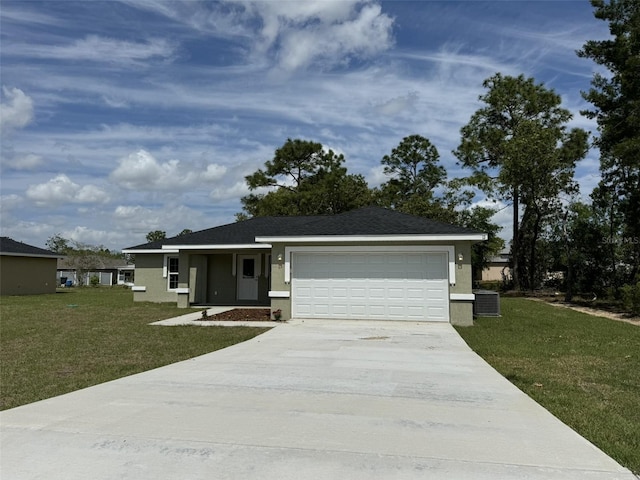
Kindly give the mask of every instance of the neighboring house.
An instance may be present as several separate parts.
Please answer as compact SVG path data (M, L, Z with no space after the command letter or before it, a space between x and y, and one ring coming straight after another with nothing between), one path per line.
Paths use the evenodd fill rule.
M339 215L298 217L259 217L129 248L123 252L136 255L134 301L176 302L179 307L198 305L263 305L282 312L282 319L304 318L371 319L450 322L462 325L472 325L472 283L470 257L471 244L487 239L486 234L459 227L376 207L366 207Z
M488 264L487 268L483 269L481 273L481 278L477 280L486 281L508 281L511 277L511 273L509 265L510 259L510 254L508 251L504 251L497 256L491 258Z
M126 265L124 260L115 258L96 255L83 256L80 260L72 255L58 260L56 277L59 285L65 285L67 281L71 281L73 285L90 285L91 277L97 277L100 285L133 285L133 281L134 265ZM82 268L77 267L80 264Z
M0 295L25 295L55 293L56 289L56 267L57 259L61 256L53 252L20 242L7 237L0 237Z
M134 286L135 270L135 265L126 265L118 268L118 272L117 283L119 285Z

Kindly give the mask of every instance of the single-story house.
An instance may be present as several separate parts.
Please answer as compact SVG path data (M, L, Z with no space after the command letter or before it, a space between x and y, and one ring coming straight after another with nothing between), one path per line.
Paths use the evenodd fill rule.
M507 281L511 278L510 263L510 254L508 251L504 251L495 256L490 258L487 267L482 270L481 275L477 280L486 281L500 281L502 282Z
M134 265L127 265L124 260L115 258L98 255L93 255L85 256L81 258L72 255L58 260L56 277L58 285L65 285L69 280L74 285L91 285L91 277L97 277L99 285L133 285Z
M226 305L262 305L281 312L282 319L299 318L373 319L419 321L440 321L463 325L472 325L472 301L471 244L487 239L486 234L464 228L377 207L366 207L338 215L320 216L260 217L132 247L123 251L136 257L134 301L176 302L179 307Z
M8 237L0 237L0 295L24 295L56 293L56 266L59 255L51 251L16 241Z

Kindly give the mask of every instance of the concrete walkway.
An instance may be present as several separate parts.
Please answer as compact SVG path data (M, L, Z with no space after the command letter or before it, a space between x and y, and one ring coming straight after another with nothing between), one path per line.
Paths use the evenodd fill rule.
M566 426L510 384L469 349L449 324L312 321L281 325L245 343L187 361L0 413L1 435L0 478L9 480L196 479L314 479L526 479L633 480L637 478Z

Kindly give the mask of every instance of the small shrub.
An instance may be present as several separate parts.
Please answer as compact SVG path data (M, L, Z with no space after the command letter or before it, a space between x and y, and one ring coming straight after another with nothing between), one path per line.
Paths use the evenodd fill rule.
M621 293L624 307L628 310L634 315L640 315L640 280L634 284L626 285L621 288Z
M98 276L94 275L90 277L90 285L93 287L98 287L100 283L100 280Z

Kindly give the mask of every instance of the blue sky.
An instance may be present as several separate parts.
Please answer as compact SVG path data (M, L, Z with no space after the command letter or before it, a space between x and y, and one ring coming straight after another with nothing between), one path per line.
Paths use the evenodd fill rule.
M172 236L186 228L198 230L234 221L234 214L241 210L240 198L248 193L243 177L261 167L288 138L310 139L345 155L348 172L363 174L372 187L386 180L379 161L407 135L420 134L437 146L450 178L463 175L451 153L460 142L460 129L478 108L483 80L496 73L531 76L562 95L564 107L575 113L571 125L596 132L596 124L578 113L587 106L579 92L588 89L596 65L574 54L586 40L607 38L607 24L594 18L589 1L305 1L166 2L151 0L95 1L3 1L0 8L1 120L1 235L42 247L54 233L79 242L119 249L145 242L146 232L159 229ZM598 152L594 150L578 166L576 177L585 199L598 181ZM508 205L494 219L505 226L502 236L510 238Z

